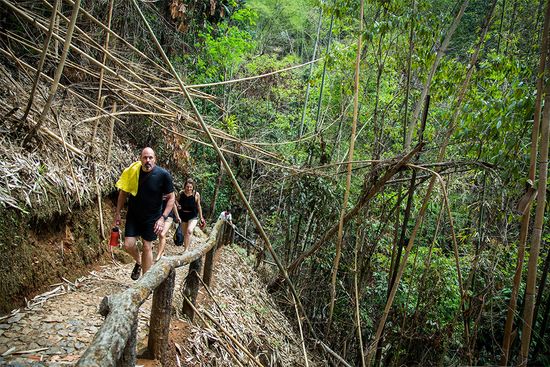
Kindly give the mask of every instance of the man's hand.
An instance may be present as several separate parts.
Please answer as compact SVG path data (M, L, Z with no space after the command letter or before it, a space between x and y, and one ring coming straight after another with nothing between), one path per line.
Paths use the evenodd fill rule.
M202 228L204 228L206 224L206 222L204 218L201 218L200 221L199 227Z
M117 227L120 226L121 220L121 218L120 213L119 213L115 214L115 215L113 223L113 227Z
M154 232L156 235L160 235L164 228L164 223L165 225L164 219L165 218L161 216L155 223L154 228Z

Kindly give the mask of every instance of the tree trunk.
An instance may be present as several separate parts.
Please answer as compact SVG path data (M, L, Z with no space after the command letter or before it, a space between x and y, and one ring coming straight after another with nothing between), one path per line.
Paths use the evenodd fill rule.
M199 275L201 271L202 265L202 258L198 258L189 265L189 272L186 278L182 292L184 299L182 307L182 313L186 315L190 320L192 322L194 318L194 304L195 306L199 288Z
M135 367L137 359L137 354L136 350L137 346L138 326L138 319L137 314L133 319L130 335L126 345L123 350L122 354L120 358L116 363L117 367Z
M172 268L167 278L154 290L151 313L148 342L148 351L151 357L160 361L163 366L167 361L167 349L168 345L171 315L172 297L175 284L175 269Z
M222 230L218 232L216 240L217 244L205 255L205 260L203 274L203 281L206 286L210 286L214 267L214 257L217 249L223 245L222 242L224 238L225 227L228 225L224 221L224 225L222 226Z

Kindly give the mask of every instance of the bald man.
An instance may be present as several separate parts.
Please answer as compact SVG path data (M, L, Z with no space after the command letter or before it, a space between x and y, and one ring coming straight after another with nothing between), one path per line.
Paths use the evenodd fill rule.
M172 177L166 170L156 165L156 157L152 148L147 147L142 150L140 158L141 165L137 195L134 196L120 189L114 219L116 225L120 224L120 213L128 196L128 209L126 218L124 248L134 259L136 263L131 275L132 280L139 279L142 269L144 274L151 266L153 261L152 248L152 243L163 230L167 219L174 205L175 199ZM141 256L136 244L137 236L142 238L143 246ZM167 196L167 205L163 208L163 195Z

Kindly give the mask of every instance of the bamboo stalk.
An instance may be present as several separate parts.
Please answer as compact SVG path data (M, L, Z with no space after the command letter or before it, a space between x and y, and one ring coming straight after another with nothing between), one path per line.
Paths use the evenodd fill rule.
M102 92L104 75L105 69L102 67L100 70L98 92L97 100L96 104L102 108L104 99L102 99ZM108 56L109 42L110 33L107 31L105 38L104 46L105 52L103 52L101 65L106 65ZM97 131L99 123L99 120L96 120L91 138L90 155L94 156L93 155L94 150ZM107 21L107 26L110 30L112 20L113 6L114 0L110 0ZM111 119L111 126L113 123Z
M438 214L434 234L428 250L428 256L424 264L424 271L419 281L419 285L418 287L419 291L419 295L416 303L415 310L412 317L414 323L417 317L419 308L423 297L423 291L425 288L426 275L431 266L431 261L433 252L433 248L436 242L437 238L439 234L440 227L443 214L444 205L440 205L439 213Z
M419 144L396 163L366 191L362 195L354 207L347 212L344 218L344 224L356 216L359 212L383 187L386 182L392 177L411 159L421 150L423 144ZM318 251L333 235L337 233L338 225L338 222L330 228L311 247L301 254L288 266L288 273L291 273L297 270L297 269L305 259ZM270 289L276 289L283 281L281 273L270 284Z
M124 77L106 65L102 64L93 57L89 55L84 51L69 42L72 37L72 32L75 29L79 30L86 38L91 39L86 34L73 24L71 28L72 20L68 28L72 30L69 38L69 32L68 31L65 40L66 45L69 40L67 47L73 50L83 56L89 61L100 69L104 69L112 75L117 77L122 81L127 83L138 90L145 92L146 96L151 98L158 103L159 103L158 108L162 110L160 106L168 103L169 105L172 101L163 100L141 88L133 82ZM38 23L31 17L23 11L4 0L0 0L1 1L20 14L27 20L42 29L47 30L45 26ZM112 57L113 61L117 61L117 65L124 67L124 64L115 57ZM139 79L139 77L132 70L127 69L130 73ZM102 51L109 53L108 49Z
M296 319L298 323L299 330L302 349L304 356L304 362L306 367L309 367L309 363L307 353L302 326L302 324L296 300L293 303L296 315Z
M53 11L56 13L61 14L62 2L62 1L55 0L54 6L53 7ZM54 53L56 59L59 55L59 42L57 38L55 38L54 43ZM59 31L59 19L57 16L54 26L56 36Z
M46 58L47 52L54 28L54 24L56 21L57 9L59 4L59 0L55 0L49 26L49 30L48 32L42 48L41 57L36 69L36 73L34 81L31 90L26 108L20 121L25 121L29 113L33 103L34 97L38 84L44 63ZM56 47L57 50L57 44Z
M477 62L480 50L485 41L485 37L489 28L491 15L494 10L494 3L486 19L486 23L483 29L475 49L470 59L470 65L458 95L454 108L454 112L448 129L443 142L440 146L437 161L441 162L444 158L451 136L455 129L460 110L462 104L474 70L474 66ZM411 249L418 230L423 221L427 207L429 201L438 176L433 175L430 181L422 203L420 211L417 215L417 219L409 240L403 262L397 275L396 282L394 283L383 314L380 320L374 340L372 345L376 346L380 338L395 295L400 278L406 264L406 260ZM457 260L457 269L459 285L461 292L461 298L460 307L464 312L463 292L463 288L459 264ZM465 345L470 346L468 325L465 323L465 328L464 332L465 340ZM469 0L465 0L455 21L459 18L461 11L462 13ZM405 144L409 144L408 139L412 138L412 129L409 129ZM414 126L416 122L414 116L408 127ZM369 353L369 361L372 354L372 349ZM468 358L472 357L468 350ZM422 169L427 170L423 166Z
M67 90L81 100L95 108L105 113L102 115L82 120L86 122L94 121L100 118L113 115L100 107L89 101L80 95L76 93L71 89L65 89ZM175 114L169 113L157 113L145 110L147 111L128 111L118 113L120 114L144 114L153 116L164 117L172 120ZM254 144L250 145L246 142L231 138L231 140L237 142L254 150L262 152L266 152L253 146ZM126 92L125 90L124 93L128 94L132 97L135 98L141 102L151 104L149 100ZM229 136L224 133L219 134L221 130L213 129L215 136L225 139ZM195 139L195 141L203 145L209 146L208 143ZM17 61L31 69L35 70L27 64L20 60ZM256 159L256 158L245 155L240 156L250 159ZM289 167L278 165L280 167L284 169L289 169ZM47 79L52 80L47 75L41 74ZM115 120L122 122L124 122L118 118ZM228 152L235 154L237 153L226 150ZM168 129L162 125L160 125L164 129ZM5 51L0 49L0 53ZM67 88L61 84L60 84L63 88ZM48 131L48 135L53 135ZM267 161L261 161L269 164Z
M430 200L424 200L421 208L417 216L417 220L410 236L403 258L396 275L395 281L389 293L387 302L377 328L374 338L367 355L367 365L369 365L380 339L385 326L385 323L394 300L400 280L406 267L408 258L415 240L419 228L423 222L424 217L429 201ZM458 252L458 247L452 219L452 215L449 204L444 182L441 176L436 172L427 168L411 164L406 164L410 167L425 170L431 173L434 178L430 182L427 192L431 193L436 179L440 182L440 186L442 190L444 204L449 217L449 224L452 237L455 260L457 265L458 279L462 306L463 294L462 279L460 270ZM470 339L467 336L467 341Z
M74 3L70 22L67 31L67 33L63 49L60 60L55 72L53 82L50 88L49 96L36 125L31 130L24 140L23 145L27 145L34 136L45 120L56 93L59 83L65 64L72 38L80 6L80 0L75 0L75 5Z
M181 89L192 108L195 115L199 121L203 130L208 137L218 156L223 164L225 169L231 180L234 187L256 226L264 243L264 246L268 248L280 271L282 271L285 279L289 285L290 289L298 304L301 311L305 315L304 309L300 301L296 291L286 272L286 270L282 264L277 254L275 253L268 237L250 205L247 200L242 190L222 152L218 146L208 127L203 119L187 89L162 48L148 22L135 0L131 0L139 13L151 36L164 60L170 69L174 77L177 79ZM315 336L315 332L309 320L306 318L311 333Z
M411 145L414 128L420 115L425 98L429 91L431 84L431 82L436 72L440 62L444 55L452 37L469 3L469 0L465 0L462 4L449 29L441 45L437 50L436 57L423 87L420 98L419 98L414 111L412 119L409 122L407 128L405 142L405 150L408 150Z
M78 181L76 178L73 167L73 162L70 157L68 152L67 145L64 135L63 130L59 121L58 114L54 112L54 118L57 123L62 141L65 155L68 163L71 176L74 182L76 192L78 201L80 206L82 206L81 197Z
M81 53L85 55L85 57L89 57L87 54L83 53ZM81 52L83 51L80 50L76 50ZM85 70L81 68L81 70L85 71ZM79 28L77 27L76 27L77 29ZM265 153L267 152L262 152ZM45 28L44 26L43 28ZM138 89L137 87L136 89ZM93 63L93 60L92 61Z
M528 267L523 315L524 320L521 337L521 348L519 356L519 366L526 366L528 361L532 330L534 326L533 314L534 308L536 288L538 260L544 223L548 170L548 164L550 129L550 82L546 81L545 91L544 106L540 129L541 128L539 158L539 181L538 179L536 210L531 239L531 246L529 254ZM547 5L550 7L550 0Z
M281 73L303 67L313 63L316 63L324 58L318 58L304 63L281 69L271 72L253 76L229 80L218 82L188 85L187 88L199 88L215 86L258 79ZM108 28L101 22L87 11L83 9L81 11L84 15L98 26L116 38L126 46L141 57L152 63L155 66L161 71L171 76L170 72L155 62L123 38ZM167 90L179 90L178 86L171 88L167 88ZM72 0L64 0L72 5L75 2Z
M366 365L362 335L361 319L360 308L360 295L358 281L358 262L359 242L357 239L355 244L354 259L354 270L353 268L354 281L353 286L354 284L355 312L355 320L357 327L357 336L359 343L359 347L361 358L361 366L365 367ZM359 230L360 226L358 223L357 228L357 235L359 235Z
M109 134L108 147L107 152L106 163L109 163L110 158L111 154L111 150L113 142L114 126L115 121L114 116L116 112L117 108L117 102L115 101L114 100L111 113Z
M351 184L352 164L348 163L347 166L346 185L344 196L340 212L337 237L336 252L332 267L329 310L328 319L326 329L326 334L329 334L332 322L336 292L336 281L342 249L342 243L344 219L348 204ZM359 106L359 96L360 64L361 58L364 4L364 0L361 0L360 5L359 29L358 33L355 66L354 89L352 128L350 139L350 146L348 152L348 162L352 162L354 153L355 139Z
M300 139L302 137L304 130L304 125L309 97L311 85L310 80L312 76L313 72L313 63L310 63L309 71L308 76L306 83L306 91L302 113L300 124L299 135ZM323 13L322 0L319 9L319 18L317 26L316 36L312 58L313 61L316 57L317 49L319 41Z
M538 141L541 117L541 108L545 90L544 85L544 79L546 72L546 67L550 27L550 1L547 1L544 23L541 36L540 53L536 86L537 91L536 95L530 151L530 165L528 173L528 179L535 183ZM529 228L532 202L530 201L522 217L521 222L516 269L514 274L512 290L508 307L503 339L502 350L502 355L500 361L500 366L506 366L508 362L510 347L512 339L511 337L517 305L517 299L521 283L526 244Z
M200 275L198 275L198 278L201 283L216 306L216 307L220 313L225 319L229 324L235 335L239 335L239 333L235 328L233 324L220 305L220 304L214 295L210 288L204 281Z

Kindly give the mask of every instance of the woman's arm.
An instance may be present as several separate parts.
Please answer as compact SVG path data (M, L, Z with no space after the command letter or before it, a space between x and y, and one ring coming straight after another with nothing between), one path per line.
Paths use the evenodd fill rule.
M179 201L181 197L182 193L180 192L176 194L175 202L173 208L174 217L176 221L176 223L181 223L181 218L179 215L179 211L181 208Z
M175 219L176 223L181 223L181 219L179 215L178 206L177 200L174 204L172 211Z
M199 215L199 217L201 225L204 225L205 221L203 217L201 204L200 203L200 195L198 191L197 190L195 197L198 211Z

